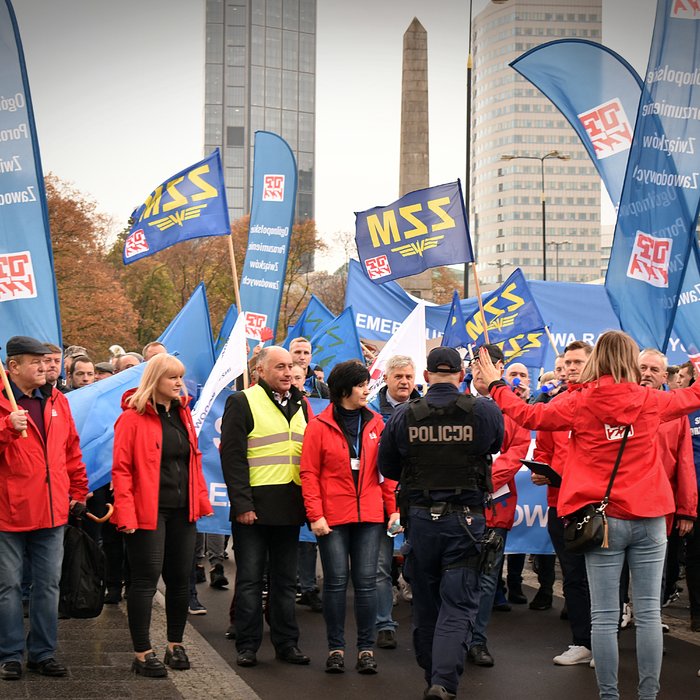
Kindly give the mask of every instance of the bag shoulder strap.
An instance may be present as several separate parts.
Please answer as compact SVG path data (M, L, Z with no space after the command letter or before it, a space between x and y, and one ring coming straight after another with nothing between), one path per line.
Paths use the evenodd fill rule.
M626 426L624 432L616 460L605 495L602 501L602 505L606 506L610 495L614 480L620 464L622 456L630 431L631 426Z

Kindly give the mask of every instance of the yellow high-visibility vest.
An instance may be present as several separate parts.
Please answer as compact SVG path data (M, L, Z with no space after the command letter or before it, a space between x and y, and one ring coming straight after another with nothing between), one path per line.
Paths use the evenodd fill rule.
M289 424L284 415L274 404L263 388L259 384L244 390L253 416L254 428L248 436L247 458L250 470L250 486L279 485L293 482L300 486L300 458L306 422L302 408L296 411Z

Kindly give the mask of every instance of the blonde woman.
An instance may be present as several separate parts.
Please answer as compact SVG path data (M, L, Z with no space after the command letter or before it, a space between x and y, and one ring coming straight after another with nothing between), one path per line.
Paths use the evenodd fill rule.
M138 388L126 392L122 399L123 413L115 424L113 461L114 513L112 520L119 530L127 534L126 543L131 572L131 583L127 598L128 621L135 652L132 671L149 678L167 676L167 668L185 670L191 666L181 641L188 611L190 571L192 566L196 534L195 522L199 517L212 514L201 466L201 458L183 379L185 368L177 358L167 354L158 354L148 362ZM149 636L152 601L161 573L166 586L166 610L168 643L163 663L156 657Z

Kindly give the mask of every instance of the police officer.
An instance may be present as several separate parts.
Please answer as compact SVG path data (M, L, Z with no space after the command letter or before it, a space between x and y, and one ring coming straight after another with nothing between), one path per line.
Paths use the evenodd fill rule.
M425 397L412 400L399 407L386 426L381 441L378 462L382 475L400 481L403 522L407 522L407 539L411 543L404 570L413 588L414 647L418 664L424 669L427 686L424 698L443 700L455 697L479 602L479 574L480 542L485 531L484 505L487 494L491 492L491 454L499 451L504 433L503 417L495 402L463 394L458 390L465 374L459 353L454 348L440 347L429 352L424 379L430 386Z

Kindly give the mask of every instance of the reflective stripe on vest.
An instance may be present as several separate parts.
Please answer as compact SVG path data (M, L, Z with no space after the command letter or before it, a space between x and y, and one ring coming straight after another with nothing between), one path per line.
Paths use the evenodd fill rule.
M279 485L293 482L300 486L299 467L303 436L306 424L302 407L297 410L289 423L284 415L276 406L262 387L257 385L244 390L254 419L254 428L248 436L247 456L249 467L250 486Z

